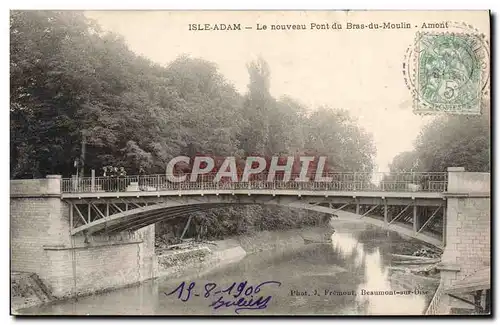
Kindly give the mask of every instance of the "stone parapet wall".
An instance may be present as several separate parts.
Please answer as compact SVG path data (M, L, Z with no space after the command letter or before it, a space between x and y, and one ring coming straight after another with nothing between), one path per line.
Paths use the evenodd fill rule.
M43 179L32 179L10 180L10 193L11 197L20 195L23 196L35 195L33 196L57 195L61 195L61 176L57 175L50 175Z

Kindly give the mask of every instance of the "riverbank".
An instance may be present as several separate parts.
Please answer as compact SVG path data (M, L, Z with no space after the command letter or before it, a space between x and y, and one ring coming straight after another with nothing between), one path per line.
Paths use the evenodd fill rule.
M328 226L297 229L285 231L267 231L210 242L192 242L182 249L164 250L157 251L158 272L157 277L160 281L149 281L132 285L130 289L109 288L110 293L104 295L94 294L96 301L110 295L130 294L135 295L134 290L169 281L181 281L204 277L212 281L215 275L225 279L226 269L238 275L248 271L247 267L262 269L256 266L256 262L263 267L267 267L269 273L275 265L289 260L292 255L298 257L297 262L293 262L293 271L288 279L300 289L300 284L304 282L304 276L308 277L306 282L316 283L318 288L329 287L338 279L343 279L335 287L351 290L354 286L359 286L364 276L352 276L360 272L356 257L348 251L362 249L362 255L372 259L381 252L380 257L361 267L368 267L372 264L382 263L381 257L387 269L391 288L399 290L412 290L416 289L429 291L426 296L428 302L434 292L435 280L418 276L406 270L408 265L399 265L397 270L392 265L394 261L390 254L402 254L402 247L405 251L413 247L414 252L426 246L411 239L406 239L394 234L385 233L369 225L333 222L333 226L340 236L331 237L334 229ZM52 304L62 305L66 303L61 301L42 304L48 310ZM93 297L79 297L78 301L94 301ZM25 307L13 301L13 309ZM362 239L359 245L354 238ZM299 305L303 302L293 300ZM342 303L347 303L345 296ZM332 252L331 244L335 246ZM347 234L346 241L342 240ZM368 288L373 284L367 283ZM221 283L225 280L218 279ZM67 304L73 304L68 300Z
M311 245L331 242L331 236L334 232L334 228L326 227L312 227L276 232L265 231L250 235L239 236L224 240L204 243L198 247L180 251L165 252L158 255L159 277L181 277L190 278L194 276L200 276L228 266L242 260L248 255L258 254L259 258L262 262L275 259L290 252L298 252L309 249ZM436 273L429 275L429 271L422 271L423 266L408 264L399 265L396 260L392 259L391 263L398 265L389 267L388 272L390 285L398 290L417 290L423 293L427 302L430 302L439 284L440 275ZM429 245L418 242L414 239L405 236L395 235L405 239L397 243L392 241L371 239L372 244L385 244L390 252L394 254L412 254L426 249L433 250ZM337 229L351 232L364 231L373 227L365 224L346 222L335 222L334 225ZM307 273L301 273L304 277Z
M194 242L191 248L157 252L158 271L156 278L168 277L173 278L187 277L197 274L204 274L241 261L245 256L253 254L261 254L263 260L272 258L278 254L299 250L309 243L326 242L333 232L332 228L326 226L322 227L312 227L282 231L265 231L249 235L244 235L216 241L198 243ZM52 297L49 290L45 287L40 279L32 273L11 272L11 310L13 314L18 314L22 309L56 303L65 300L69 298L59 300ZM84 296L89 296L133 286L140 285L140 282L130 285L110 288Z
M44 304L52 301L53 299L49 291L35 273L23 272L11 272L11 308L13 311L21 309Z
M187 249L179 250L161 251L157 253L158 267L158 277L172 277L191 276L194 274L204 274L212 271L240 261L246 256L252 254L261 254L262 259L271 258L276 255L282 253L299 250L308 244L313 243L328 243L333 232L333 228L327 227L309 227L305 228L285 231L265 231L249 235L237 236L223 240L199 243Z

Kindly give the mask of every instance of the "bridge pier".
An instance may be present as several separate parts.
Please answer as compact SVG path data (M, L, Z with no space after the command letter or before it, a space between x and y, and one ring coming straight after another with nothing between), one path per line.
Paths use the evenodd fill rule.
M463 167L449 167L448 172L448 185L446 194L447 203L443 228L444 234L443 239L446 244L439 268L441 272L441 284L439 289L444 293L434 314L449 314L450 308L464 300L474 302L476 292L480 290L485 293L491 288L490 278L491 256L491 237L490 173L465 172ZM488 301L489 297L483 295L480 300Z
M45 179L11 180L10 216L11 224L11 271L35 272L55 297L61 298L115 288L128 285L155 277L157 268L154 252L154 224L135 232L125 232L112 236L70 236L71 222L69 205L61 199L61 177L57 175L49 175Z

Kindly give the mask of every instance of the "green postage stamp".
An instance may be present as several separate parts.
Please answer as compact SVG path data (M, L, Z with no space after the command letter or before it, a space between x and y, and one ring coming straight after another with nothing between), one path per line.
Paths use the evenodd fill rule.
M480 114L483 97L486 93L486 88L489 77L489 52L480 34L466 33L418 33L415 44L414 99L414 111L418 114L446 113L457 114Z

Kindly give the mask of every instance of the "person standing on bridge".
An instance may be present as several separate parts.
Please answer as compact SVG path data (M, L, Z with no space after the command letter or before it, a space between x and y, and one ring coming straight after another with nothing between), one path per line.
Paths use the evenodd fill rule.
M140 191L141 190L146 190L145 185L146 187L145 180L145 171L142 165L139 168L138 183Z
M103 169L103 177L105 178L104 182L103 187L105 191L109 191L110 189L110 185L109 180L111 171L110 166L105 166L101 169Z
M112 166L113 165L109 165L107 169L108 171L108 177L107 181L108 185L108 189L111 191L117 191L117 186L116 188L117 182L116 177L117 175L116 170L117 172L117 168Z
M117 190L119 191L123 191L125 190L127 186L125 176L126 178L126 172L123 166L122 166L118 169L116 166L115 168L116 172L117 184Z
M111 177L110 178L114 176L114 170L113 166L109 165L108 167L107 165L107 177Z

